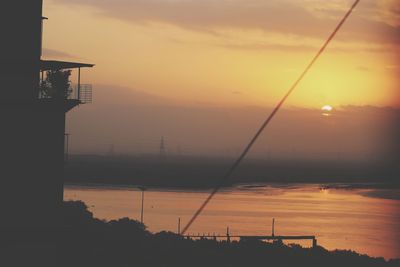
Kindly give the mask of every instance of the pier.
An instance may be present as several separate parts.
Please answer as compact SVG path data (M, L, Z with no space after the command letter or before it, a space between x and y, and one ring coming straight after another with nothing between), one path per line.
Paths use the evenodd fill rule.
M263 240L269 241L273 241L278 243L282 243L285 240L308 240L312 241L312 246L313 248L317 247L317 240L315 236L286 236L288 235L282 236L261 236L253 235L255 236L249 235L222 235L198 234L196 235L185 235L184 237L192 239L211 239L215 240L220 239L227 240L225 241L230 242L231 238L238 239L242 240L240 241L256 240L265 241Z
M230 242L231 238L238 239L241 241L248 241L252 240L265 241L272 241L278 244L282 244L284 240L312 240L312 247L315 248L317 247L317 240L315 236L311 235L312 236L306 235L293 236L287 235L275 235L275 220L273 217L272 222L272 235L230 235L229 227L227 227L225 235L213 234L207 233L209 234L196 234L198 235L192 234L184 235L185 238L196 239L210 239L214 240L221 239ZM178 227L178 234L180 234L180 220L179 218Z

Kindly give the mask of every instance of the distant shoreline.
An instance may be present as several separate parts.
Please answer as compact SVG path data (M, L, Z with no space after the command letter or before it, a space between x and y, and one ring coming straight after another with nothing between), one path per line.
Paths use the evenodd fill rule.
M232 163L231 159L191 157L187 156L162 158L155 156L122 156L116 157L85 155L71 155L65 166L65 183L70 184L97 184L120 185L140 185L150 187L196 189L206 189L214 187ZM400 174L400 166L394 162L362 162L318 161L264 160L246 159L238 168L227 183L226 188L239 184L253 184L276 183L281 184L294 183L331 184L337 188L339 184L364 186L370 184L381 187L400 187L400 182L398 178ZM342 187L344 189L350 189L350 186Z
M243 190L270 186L276 188L280 188L289 190L295 188L306 186L314 186L327 190L331 189L334 190L369 190L358 193L366 197L375 198L396 200L400 200L400 184L358 183L283 183L249 183L247 184L238 184L227 186L221 189L221 192L229 191L234 188L236 189ZM92 189L96 190L97 189L126 190L132 189L133 190L139 190L138 187L144 185L122 184L87 183L66 183L63 185L67 188L85 188L89 190ZM150 186L147 190L157 191L180 192L195 192L204 193L208 192L213 188L209 187L197 188L199 187L184 187L162 186Z

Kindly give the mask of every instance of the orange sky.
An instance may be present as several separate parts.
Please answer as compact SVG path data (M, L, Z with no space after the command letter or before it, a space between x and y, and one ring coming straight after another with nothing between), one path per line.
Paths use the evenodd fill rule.
M281 97L311 58L352 2L347 0L322 1L312 0L242 0L224 1L206 0L200 1L178 0L174 1L158 0L107 1L103 0L44 0L44 16L50 17L44 28L44 57L49 58L89 62L97 64L95 68L84 72L83 81L95 84L119 85L188 104L201 104L206 103L223 106L242 105L271 106ZM356 105L399 106L399 69L398 58L400 34L400 13L395 0L376 1L364 0L360 4L326 52L288 101L287 105L292 106L316 108L326 104L335 106L352 104Z

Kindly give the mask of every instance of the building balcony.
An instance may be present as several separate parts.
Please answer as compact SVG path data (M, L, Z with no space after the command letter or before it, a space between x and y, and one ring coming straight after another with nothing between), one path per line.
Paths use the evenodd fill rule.
M93 64L58 61L41 60L40 73L41 71L41 77L37 92L37 96L41 103L52 104L59 103L63 103L66 112L78 105L92 103L92 84L81 84L81 68L90 68L94 66ZM76 83L72 83L69 79L73 68L78 70L76 77L77 79Z
M54 99L75 100L79 102L79 104L88 104L92 103L92 85L90 84L73 84L68 87L68 89L61 93L57 93L55 89L46 87L47 88L39 87L39 91L38 98L41 99L49 99L47 100Z

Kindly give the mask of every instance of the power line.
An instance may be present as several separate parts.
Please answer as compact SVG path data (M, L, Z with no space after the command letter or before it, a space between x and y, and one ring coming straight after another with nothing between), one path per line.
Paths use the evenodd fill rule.
M210 193L209 195L192 217L183 229L181 234L184 234L189 228L201 213L210 201L223 185L230 177L234 171L245 157L263 131L287 99L317 60L337 33L359 2L361 0L356 0L339 23L320 49L310 62L305 69L291 87L264 122L245 148L238 158L228 170L216 186Z

